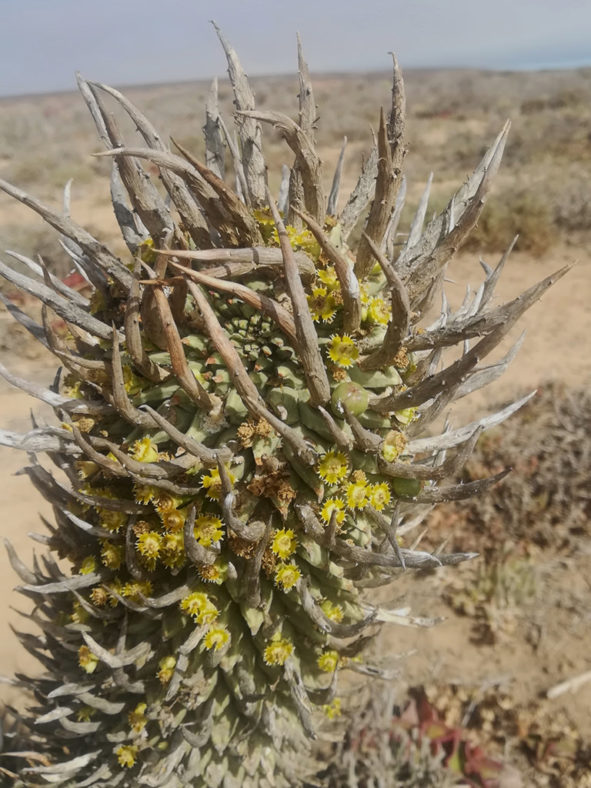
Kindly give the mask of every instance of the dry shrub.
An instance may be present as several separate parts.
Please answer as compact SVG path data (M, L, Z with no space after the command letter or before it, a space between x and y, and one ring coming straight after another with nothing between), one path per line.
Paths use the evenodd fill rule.
M479 549L493 559L507 541L526 545L533 543L541 547L570 550L580 538L590 536L591 498L589 494L589 480L591 476L591 394L588 389L569 391L555 383L542 388L534 399L500 428L489 431L481 439L464 472L465 481L481 478L511 466L514 472L485 495L458 504L441 507L441 519L452 517L456 520L455 538L464 549Z
M488 203L466 246L470 250L479 250L491 252L503 251L514 236L519 235L518 248L522 251L529 251L534 254L540 254L547 250L557 240L552 209L548 200L530 189L508 192L507 193L495 194Z
M562 229L568 231L588 231L591 226L591 203L589 199L589 189L588 184L574 178L562 185L560 192L554 200L554 212L556 224Z
M2 228L2 250L17 250L34 261L38 262L40 256L51 272L60 277L64 277L72 270L72 262L60 244L58 235L53 229L45 225L37 224L11 224ZM0 290L9 293L13 293L15 289L12 285L3 280L0 284ZM14 268L25 273L27 267L15 261Z

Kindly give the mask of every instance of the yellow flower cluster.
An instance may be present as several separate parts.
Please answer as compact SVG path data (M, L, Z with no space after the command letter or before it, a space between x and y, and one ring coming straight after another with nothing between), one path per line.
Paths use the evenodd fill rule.
M180 608L191 616L198 625L209 625L203 639L203 644L206 649L217 651L223 648L231 640L231 634L225 625L216 622L219 615L219 610L205 593L196 591L181 599ZM161 671L165 677L170 667L161 665Z
M287 592L294 587L301 576L301 573L297 566L293 563L280 563L275 570L274 581L276 586Z
M146 505L148 504L158 497L160 491L155 487L150 485L136 484L134 486L134 493L136 502Z
M347 476L349 468L346 456L342 452L328 451L322 458L318 464L317 468L317 472L321 479L331 486L337 484Z
M171 655L162 658L159 662L159 669L157 676L162 684L167 684L172 677L176 664L176 658Z
M124 387L127 394L133 396L139 392L140 392L143 386L143 380L135 374L129 365L123 365L123 371Z
M79 574L91 574L95 572L97 568L97 564L95 556L90 555L84 558L79 568Z
M152 502L156 510L160 516L175 511L182 503L182 499L169 493L165 492L161 490L157 490Z
M324 672L333 672L337 669L339 662L339 656L337 651L333 650L329 650L320 655L317 660L317 664L320 670Z
M356 362L359 356L359 350L353 339L347 335L334 335L331 339L328 348L328 354L330 359L338 366L344 368L349 368Z
M340 698L336 698L329 704L322 707L328 719L333 720L341 715L341 702Z
M338 291L340 287L339 281L335 270L333 266L328 266L324 269L322 269L317 272L317 276L329 291Z
M335 450L330 450L321 458L316 467L317 474L323 481L332 486L340 485L341 495L333 495L325 500L320 511L320 517L324 523L329 524L334 514L337 525L341 525L344 521L347 509L354 511L361 510L370 505L378 511L384 510L391 500L390 486L385 482L370 484L364 472L359 470L354 471L350 474L349 460L343 452ZM398 435L392 431L392 435Z
M182 599L180 603L181 609L189 614L199 625L212 623L217 618L219 611L204 592L195 591Z
M139 462L157 462L159 454L157 445L149 437L145 437L134 442L128 452L132 458Z
M123 768L131 768L135 764L139 747L135 745L122 745L117 748L115 752L117 756L118 762Z
M341 606L337 604L333 604L330 600L326 599L319 605L321 609L329 620L339 623L343 620L343 610Z
M126 526L128 519L128 515L123 512L104 509L99 509L99 525L107 530L115 533L122 529L125 524Z
M72 606L72 612L70 616L70 620L75 623L83 624L87 622L90 616L90 613L83 606L79 601L75 601Z
M90 722L95 715L97 710L89 706L84 706L77 710L76 716L77 722Z
M411 407L395 412L394 415L398 422L404 425L408 425L410 423L416 418L417 414L417 407Z
M277 556L283 560L287 558L295 552L297 545L297 541L293 530L289 529L280 529L275 531L271 545L271 549Z
M124 546L121 544L116 544L107 539L101 540L101 562L107 567L116 570L120 568L123 562L124 554Z
M383 482L378 484L370 485L368 491L369 502L374 509L381 511L387 506L391 499L390 489L386 483Z
M219 585L223 583L227 576L228 566L222 559L218 558L213 564L199 566L197 571L202 580L206 582L210 582Z
M337 301L334 294L325 287L314 287L310 295L307 296L308 304L313 321L330 322L336 314L337 308Z
M266 664L271 666L274 665L282 666L293 652L294 648L293 644L288 639L283 639L278 636L274 636L264 650L263 657Z
M136 544L138 551L144 560L144 562L149 569L153 570L162 547L163 538L157 531L148 531L142 533L138 536Z
M219 471L219 469L215 468L209 471L209 473L203 475L201 480L202 486L206 491L206 496L211 500L219 500L221 493L221 481ZM228 469L228 475L231 483L233 484L236 480L235 475Z
M204 646L209 650L214 650L216 651L221 649L230 641L230 633L226 627L222 625L216 625L210 627L204 637Z
M88 674L93 673L98 665L99 661L98 657L92 653L85 644L78 649L78 663Z
M143 581L134 581L126 583L121 589L121 596L128 598L134 601L140 602L142 597L150 597L153 589L151 582L147 580Z
M177 568L185 563L184 540L183 530L166 533L163 538L162 549L162 561L165 566L171 569Z
M128 721L133 732L136 733L141 733L148 721L147 717L144 715L147 708L147 704L142 702L137 705L135 709L128 714Z
M347 506L351 509L362 509L368 504L368 486L365 480L362 481L355 481L348 484L346 490Z
M387 433L381 446L381 454L388 462L392 462L403 452L407 442L406 436L401 432L394 430Z
M339 525L343 523L345 515L345 503L342 499L333 497L326 500L321 510L321 518L326 524L330 523L334 511L337 525Z
M86 460L78 460L75 464L78 475L80 479L84 480L89 478L95 474L99 467L95 462Z
M389 322L391 317L391 312L390 308L383 299L377 297L370 300L367 310L367 319L371 322L386 326Z
M222 522L220 518L212 515L202 515L196 519L194 529L194 534L197 541L203 546L208 547L214 542L218 542L222 539L223 533Z

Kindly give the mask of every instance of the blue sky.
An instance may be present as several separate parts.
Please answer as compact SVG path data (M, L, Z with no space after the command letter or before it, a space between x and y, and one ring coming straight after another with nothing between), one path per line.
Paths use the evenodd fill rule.
M0 0L0 95L75 89L74 70L81 70L87 77L115 84L147 83L206 78L224 73L224 60L209 21L213 16L238 51L247 71L252 74L293 72L295 61L295 31L300 32L312 72L389 69L388 50L396 51L403 68L431 66L467 66L502 69L556 67L591 64L591 0L354 0L298 0L288 3L277 0L219 0L215 3L202 0Z

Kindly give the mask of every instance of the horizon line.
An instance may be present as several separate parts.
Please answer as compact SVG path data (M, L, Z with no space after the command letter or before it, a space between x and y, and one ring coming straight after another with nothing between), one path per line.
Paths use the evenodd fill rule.
M525 63L521 64L515 63L502 67L494 66L454 65L418 65L405 67L402 73L434 71L467 71L505 74L519 72L540 72L573 71L581 69L591 68L591 58L571 61L542 61L532 64ZM172 79L156 82L112 82L112 86L121 89L142 89L200 83L210 84L216 76ZM59 88L19 93L0 93L0 101L7 99L25 99L74 94L78 92L75 82L75 72L73 72L73 88ZM376 75L390 73L391 69L383 68L370 68L366 69L319 70L311 72L311 77L340 77L360 75ZM297 76L297 71L287 70L285 71L265 72L249 74L249 79L256 80ZM217 76L218 81L223 82L229 81L227 76Z

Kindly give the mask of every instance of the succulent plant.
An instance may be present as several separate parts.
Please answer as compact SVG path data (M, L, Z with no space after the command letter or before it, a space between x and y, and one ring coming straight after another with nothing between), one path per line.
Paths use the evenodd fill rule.
M79 86L112 163L111 190L114 210L129 252L122 260L69 217L69 191L61 214L4 181L0 187L55 227L87 289L75 290L33 261L15 254L28 274L0 263L2 277L42 302L42 325L9 302L12 315L58 357L62 369L48 390L1 371L6 379L54 408L58 426L35 426L24 436L2 431L0 441L29 453L28 476L54 508L55 524L46 523L48 553L29 570L9 545L9 559L22 580L20 592L33 599L38 635L21 638L45 668L42 675L17 680L36 700L22 716L40 759L24 761L16 783L88 786L276 786L300 784L314 768L309 746L322 725L339 714L337 680L341 671L378 672L363 661L363 647L382 622L410 622L405 610L384 610L368 599L366 590L391 582L401 571L459 563L474 554L429 554L403 542L435 503L482 493L506 473L464 484L442 483L464 464L483 428L502 422L526 400L460 428L428 437L428 428L451 403L501 375L517 349L489 365L482 363L524 312L564 270L498 307L489 305L507 254L455 313L444 303L439 319L424 326L427 309L441 292L446 265L476 223L505 144L507 125L442 213L425 224L427 191L402 245L397 229L404 201L405 101L402 74L394 58L392 107L380 116L375 143L352 194L338 210L342 155L327 198L315 141L316 108L306 65L299 46L299 120L256 108L252 91L234 51L220 33L234 93L237 142L220 116L214 92L207 104L205 165L178 144L174 154L139 110L115 89L79 78ZM294 153L294 165L285 169L278 206L270 195L262 149L262 123L274 126ZM134 123L144 143L126 146L107 104L113 99ZM161 184L154 184L142 162L157 166ZM37 459L43 452L58 470L55 474ZM234 165L230 188L225 153ZM443 352L457 345L455 361Z

